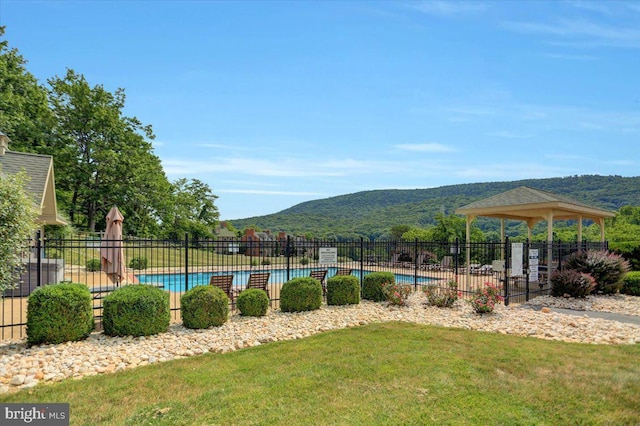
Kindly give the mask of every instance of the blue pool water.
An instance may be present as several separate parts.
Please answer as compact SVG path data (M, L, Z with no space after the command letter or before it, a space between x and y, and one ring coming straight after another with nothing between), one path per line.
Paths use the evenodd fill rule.
M166 290L174 292L182 292L186 291L185 274L141 274L136 276L141 284L159 284ZM233 286L242 288L247 285L249 274L259 272L268 272L266 271L253 271L244 270L240 271L208 272L189 273L189 289L199 285L208 285L212 275L234 275ZM289 274L289 279L300 277L308 277L311 270L328 269L327 278L333 277L338 269L334 268L302 268L290 269ZM270 270L271 274L269 279L269 283L283 283L287 281L287 269L281 269L279 270ZM398 283L414 284L414 275L395 274L397 284ZM434 280L433 278L425 277L418 277L418 284L425 284ZM354 269L352 275L359 277L360 270ZM373 271L364 271L365 275Z

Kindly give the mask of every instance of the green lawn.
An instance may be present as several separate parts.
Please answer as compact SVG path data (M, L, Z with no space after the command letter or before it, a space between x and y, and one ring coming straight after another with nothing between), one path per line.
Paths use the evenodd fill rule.
M222 424L289 424L298 425L321 424L478 424L531 425L604 424L619 425L640 423L640 345L619 346L572 344L496 334L402 323L384 323L324 333L301 340L274 343L226 354L211 354L144 367L125 372L42 386L15 394L0 396L1 402L70 402L71 424L154 424L177 425Z

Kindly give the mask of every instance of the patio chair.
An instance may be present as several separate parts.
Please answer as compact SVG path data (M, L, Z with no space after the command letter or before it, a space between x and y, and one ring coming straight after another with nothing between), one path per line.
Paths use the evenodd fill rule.
M255 288L264 290L269 298L268 281L270 276L270 272L263 272L261 273L251 273L248 280L247 289L251 288Z
M337 268L336 274L335 274L336 276L341 275L351 275L352 271L352 269L350 268Z
M328 270L324 269L326 270L314 270L310 271L310 277L315 279L319 281L321 283L323 291L323 295L326 295L326 286L325 279L328 272Z
M210 283L209 284L217 287L223 290L227 295L233 304L235 294L233 290L233 281L234 275L212 275L210 279Z
M444 256L441 261L440 268L440 270L444 271L448 271L452 270L452 263L453 259L452 256Z

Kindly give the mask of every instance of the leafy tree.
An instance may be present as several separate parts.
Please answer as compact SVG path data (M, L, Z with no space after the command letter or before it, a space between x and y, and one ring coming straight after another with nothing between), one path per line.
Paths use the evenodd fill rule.
M216 197L208 185L196 179L189 180L182 178L172 184L172 203L169 209L169 213L165 218L165 232L168 237L172 239L180 239L186 233L190 234L192 238L196 239L209 238L213 238L213 231L219 217L219 213L215 203Z
M391 238L395 240L401 239L404 233L408 232L411 228L409 225L393 225L390 231Z
M29 247L28 241L35 231L38 212L35 205L34 201L25 190L26 175L22 172L15 175L2 175L0 169L0 292L13 287L16 279L16 275L23 267L21 259L22 255L28 251Z
M7 40L0 40L0 99L2 99L0 110L0 129L12 139L10 149L16 151L27 151L45 154L52 154L50 143L50 136L53 123L53 116L49 108L46 89L37 83L37 79L25 69L27 61L20 55L17 49L9 48ZM5 27L0 27L0 37L4 37Z
M150 140L154 137L150 126L145 126L135 117L125 117L122 113L125 103L124 89L117 89L113 94L100 85L91 87L83 75L68 69L64 78L56 77L48 81L51 87L50 98L52 110L56 119L54 160L57 173L57 186L61 208L66 210L71 221L92 231L104 229L105 223L103 219L112 205L118 205L125 217L124 228L126 233L154 234L157 230L160 217L170 193L170 185L161 167L160 160L153 154Z
M432 241L439 241L452 242L458 239L461 241L465 241L466 237L466 222L464 218L454 215L446 216L439 212L436 216L437 224L431 231L431 235Z
M423 228L417 228L415 227L410 229L401 235L401 239L409 241L415 240L422 241L431 241L431 230Z

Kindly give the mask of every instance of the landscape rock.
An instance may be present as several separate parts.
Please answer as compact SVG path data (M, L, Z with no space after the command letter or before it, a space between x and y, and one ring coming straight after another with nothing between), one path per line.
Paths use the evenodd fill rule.
M27 346L25 341L0 342L0 393L11 392L43 383L60 381L66 378L76 379L91 375L112 373L144 365L178 359L205 353L223 353L284 340L301 339L321 332L388 321L401 321L554 340L595 344L640 344L640 325L589 317L586 312L592 310L640 316L640 297L624 296L590 296L584 299L558 298L547 296L538 297L523 305L497 305L493 314L476 315L468 303L458 300L452 308L439 308L427 305L425 296L419 292L411 296L407 307L390 307L383 303L364 301L358 305L344 306L324 306L319 310L294 314L271 311L264 317L243 317L237 314L231 315L224 325L204 330L189 330L178 324L171 325L167 333L139 338L105 336L101 333L93 333L87 340L56 345ZM585 316L568 315L553 311L554 308L585 310ZM541 305L541 310L531 309Z

